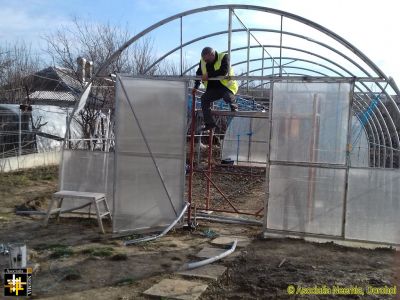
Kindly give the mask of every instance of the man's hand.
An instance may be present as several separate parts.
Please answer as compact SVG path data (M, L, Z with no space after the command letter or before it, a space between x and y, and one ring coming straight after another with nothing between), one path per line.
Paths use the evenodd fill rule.
M196 94L197 90L196 88L192 88L192 95L195 94Z
M202 80L203 82L208 80L208 74L207 73L202 75Z

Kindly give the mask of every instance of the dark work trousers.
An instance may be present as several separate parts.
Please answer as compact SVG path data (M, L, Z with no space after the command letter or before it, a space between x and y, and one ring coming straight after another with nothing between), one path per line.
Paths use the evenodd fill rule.
M211 114L211 105L213 102L222 98L227 104L230 104L235 103L235 95L228 89L224 87L223 88L211 89L207 89L205 93L202 95L201 100L201 105L204 119L204 123L207 125L215 124Z

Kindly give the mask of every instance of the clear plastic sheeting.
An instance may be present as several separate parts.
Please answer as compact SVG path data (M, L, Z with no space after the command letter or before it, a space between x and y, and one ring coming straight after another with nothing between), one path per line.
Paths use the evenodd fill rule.
M342 230L343 207L345 191L345 169L334 169L292 166L272 165L270 168L270 189L268 205L267 222L268 229L284 230L294 232L333 235L341 235Z
M351 137L351 146L352 144L349 160L349 165L355 167L369 167L369 144L366 132L364 127L361 121L357 118L353 116L352 118Z
M348 193L346 213L345 238L368 241L400 244L400 220L399 216L400 206L400 184L400 172L396 170L362 169L351 168L349 172Z
M80 150L65 150L64 149L60 175L60 190L66 190L82 192L106 193L108 203L111 203L113 199L113 179L114 153L104 152L99 152ZM83 204L82 200L76 200L71 198L63 202L63 209L68 209L79 206ZM84 208L77 211L88 211L89 208Z
M265 164L267 160L268 144L269 119L263 118L233 118L229 125L225 134L222 149L222 159L227 159L229 158L239 165L241 162L250 163L260 163Z
M347 83L317 83L279 82L274 84L273 92L271 148L270 159L274 161L303 162L340 164L344 166L346 158L346 149L348 126L350 91L351 85Z
M117 107L116 112L117 127L116 136L116 154L115 195L113 221L114 231L133 231L150 229L168 225L174 220L184 205L185 153L186 107L186 83L173 81L140 79L125 77L118 77L116 88Z

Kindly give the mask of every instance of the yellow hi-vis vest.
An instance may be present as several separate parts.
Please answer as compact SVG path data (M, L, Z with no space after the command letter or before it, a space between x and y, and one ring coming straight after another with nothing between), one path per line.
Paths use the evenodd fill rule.
M222 79L224 80L220 80L221 84L228 88L233 94L236 94L238 90L238 86L237 81L229 79ZM222 60L226 53L218 53L218 58L214 64L214 70L218 70L220 69ZM201 60L201 66L202 74L207 74L206 63L203 59L202 57ZM229 67L229 76L234 76L233 68ZM205 88L207 88L208 81L203 81Z

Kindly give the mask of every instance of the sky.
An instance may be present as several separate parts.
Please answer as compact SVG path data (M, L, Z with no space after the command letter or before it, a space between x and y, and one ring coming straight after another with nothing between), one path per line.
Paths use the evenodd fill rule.
M43 36L50 34L61 26L69 26L74 18L96 23L108 23L122 27L127 26L130 32L134 34L159 21L170 16L187 10L205 6L221 4L243 4L264 6L281 10L301 16L319 24L338 34L355 46L371 59L388 76L392 76L400 87L400 60L397 56L400 52L400 40L397 33L400 28L400 19L398 15L400 4L397 0L302 0L225 1L161 0L85 0L0 0L0 45L17 41L23 41L31 45L39 53L44 46ZM191 33L206 32L211 32L218 27L214 22L222 22L216 16L205 19L193 19L184 25L185 29L184 36L188 37ZM168 46L169 40L168 34L163 34L160 43L168 49L177 45ZM256 18L246 14L245 21Z

